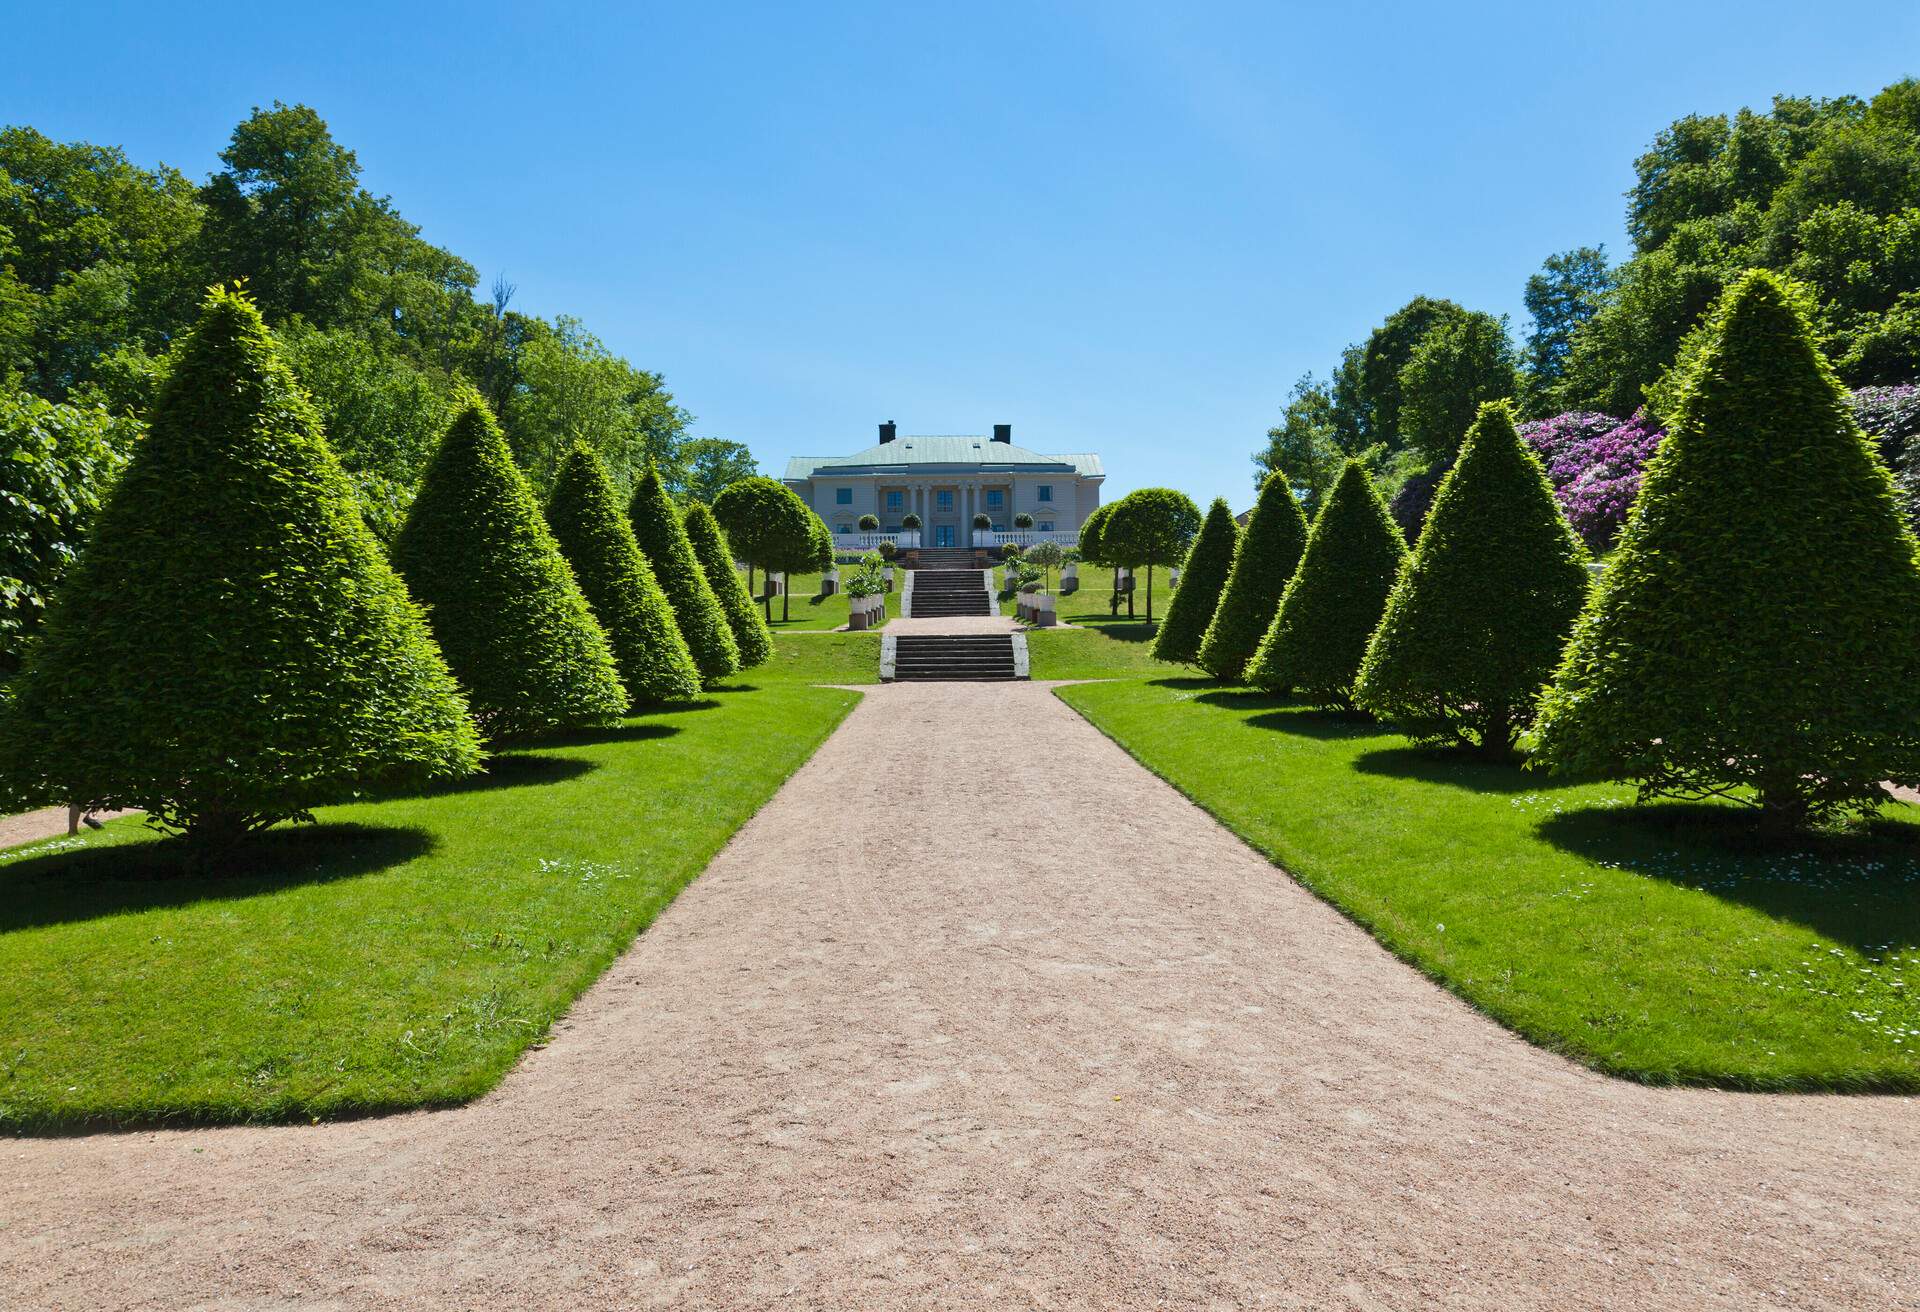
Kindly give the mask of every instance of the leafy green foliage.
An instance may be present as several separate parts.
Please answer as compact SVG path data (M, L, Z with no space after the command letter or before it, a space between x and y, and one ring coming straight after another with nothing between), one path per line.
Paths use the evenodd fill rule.
M1349 707L1355 677L1407 556L1407 547L1360 461L1350 459L1312 528L1298 566L1269 628L1246 668L1246 681L1267 691L1297 691L1323 706Z
M781 481L760 476L737 480L726 488L712 506L713 517L724 532L729 546L739 559L764 570L779 571L797 559L806 557L813 525L805 502Z
M618 672L634 708L691 700L700 693L700 675L675 621L671 607L642 555L600 458L590 446L579 444L562 467L547 512L547 522L610 645Z
M762 665L771 658L773 647L770 633L736 567L734 554L713 513L702 501L689 502L683 517L683 525L693 551L711 588L724 611L738 650L740 667L744 669Z
M604 632L594 617L484 401L471 394L464 399L427 468L408 517L393 546L392 559L414 596L427 607L432 628L484 731L493 737L609 722L629 704Z
M1422 341L1437 328L1463 317L1467 312L1452 301L1418 296L1396 311L1370 335L1359 358L1359 388L1365 413L1361 426L1373 442L1383 443L1389 452L1405 447L1401 410L1405 395L1402 374Z
M674 454L682 473L682 492L687 499L711 506L721 493L734 482L758 475L758 465L749 448L741 443L715 438L697 438L682 442Z
M1090 564L1104 565L1109 563L1104 556L1104 537L1106 525L1116 503L1105 503L1096 507L1083 521L1080 529L1078 547L1081 559Z
M1525 373L1528 418L1541 418L1554 411L1556 390L1564 373L1575 332L1598 312L1606 293L1612 288L1614 277L1603 247L1580 247L1548 256L1540 271L1528 277L1523 296L1532 324L1526 340Z
M1286 473L1277 470L1268 476L1236 546L1225 588L1199 649L1198 664L1219 680L1237 682L1276 615L1284 589L1296 570L1310 530L1301 506L1295 499Z
M639 546L673 608L677 624L706 686L712 686L740 669L740 653L726 615L696 557L686 531L657 468L649 467L636 486L628 514Z
M1113 508L1101 526L1099 539L1103 562L1130 569L1176 564L1183 558L1200 527L1202 518L1196 505L1185 494L1169 488L1141 488L1113 503ZM1146 619L1152 620L1152 574L1148 574Z
M56 598L0 718L0 779L13 799L144 809L160 824L184 830L204 852L221 851L243 834L348 795L368 781L456 776L476 768L479 745L465 705L415 606L358 515L349 484L321 437L317 420L252 304L238 293L214 290L155 406L150 428L98 514L85 550Z
M1540 711L1537 762L1557 769L1637 779L1642 796L1750 795L1782 825L1878 807L1882 780L1920 784L1920 576L1913 537L1900 520L1888 473L1849 414L1847 398L1817 349L1796 297L1771 273L1752 270L1730 288L1691 367L1673 428L1649 467L1641 496Z
M1504 321L1483 313L1464 312L1439 323L1417 343L1398 379L1401 399L1399 435L1405 445L1430 460L1451 458L1484 401L1513 397L1518 390L1518 376Z
M0 390L0 523L0 683L18 671L26 643L38 629L48 602L77 555L101 498L118 472L136 427L95 408L51 404L37 398Z
M1309 372L1296 381L1290 394L1282 425L1267 430L1268 446L1255 454L1256 484L1263 487L1273 473L1284 470L1293 481L1303 510L1311 516L1336 478L1347 454L1340 443L1333 399Z
M1566 637L1588 593L1587 551L1562 514L1538 458L1519 437L1506 402L1488 402L1468 432L1455 466L1442 483L1411 562L1394 588L1360 669L1353 697L1357 705L1421 739L1472 739L1490 754L1506 754L1530 718L1533 702L1559 662Z
M1231 572L1240 533L1225 499L1214 499L1181 568L1179 584L1155 638L1152 654L1159 660L1177 663L1195 664Z

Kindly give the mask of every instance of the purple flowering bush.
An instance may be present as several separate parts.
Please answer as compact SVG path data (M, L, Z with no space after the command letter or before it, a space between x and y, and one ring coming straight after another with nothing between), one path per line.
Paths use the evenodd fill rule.
M1851 405L1856 422L1875 440L1883 457L1894 472L1898 499L1910 525L1920 533L1920 385L1910 383L1902 385L1858 388L1851 393Z
M1521 425L1520 434L1541 457L1567 519L1591 549L1602 552L1612 546L1639 491L1646 467L1666 433L1642 412L1627 421L1597 412L1575 411Z

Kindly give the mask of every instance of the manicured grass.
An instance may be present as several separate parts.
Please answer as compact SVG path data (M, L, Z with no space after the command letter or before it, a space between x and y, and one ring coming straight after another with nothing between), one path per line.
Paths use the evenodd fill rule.
M1059 694L1123 747L1368 930L1387 947L1519 1034L1606 1071L1652 1082L1801 1090L1920 1090L1920 826L1907 806L1860 832L1822 836L1785 851L1758 842L1749 812L1727 805L1633 805L1631 789L1613 784L1575 784L1415 746L1373 724L1179 678L1078 685Z
M791 576L792 591L789 597L773 599L771 627L775 632L790 631L830 630L845 626L849 618L849 600L843 590L825 598L818 595L821 574ZM903 569L896 569L895 590L885 596L888 617L900 615L900 591L904 586ZM853 566L841 566L841 579L844 584ZM755 575L756 597L763 586L760 577ZM764 617L767 608L762 604L760 608ZM782 619L783 605L787 619Z
M171 878L174 852L136 820L0 854L0 1130L40 1130L87 1125L299 1119L463 1101L487 1091L840 722L859 694L810 686L817 679L870 682L877 678L878 639L826 636L785 640L774 664L744 673L694 709L636 717L613 729L559 737L503 752L485 776L424 796L394 797L323 809L317 826L286 826L261 836L242 865L218 878Z

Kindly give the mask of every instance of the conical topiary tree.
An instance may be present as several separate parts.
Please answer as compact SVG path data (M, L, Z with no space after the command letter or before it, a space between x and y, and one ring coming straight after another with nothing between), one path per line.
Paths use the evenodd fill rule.
M1284 592L1278 612L1247 667L1247 682L1272 692L1296 691L1323 706L1351 708L1353 682L1407 555L1404 541L1359 460L1348 460L1314 522L1298 568Z
M391 556L414 596L427 606L431 626L483 729L494 737L608 722L622 714L628 704L605 633L594 617L492 415L478 395L469 393L461 402L425 472L406 521L395 540Z
M1155 638L1152 653L1157 659L1177 663L1195 663L1231 569L1240 531L1224 498L1215 498L1183 563L1180 581Z
M1534 765L1636 779L1642 796L1751 798L1779 826L1878 807L1884 781L1920 786L1920 573L1914 539L1901 522L1887 471L1851 417L1845 394L1817 349L1794 290L1770 273L1749 270L1722 297L1684 380L1669 435L1647 469L1641 494L1540 710Z
M700 695L700 675L676 624L671 607L641 553L599 456L586 444L577 442L558 472L547 515L549 525L590 606L606 634L633 708L690 700Z
M472 772L479 760L478 734L425 622L360 517L352 487L321 436L318 420L251 302L237 291L212 290L150 413L150 429L96 517L88 544L59 593L0 714L0 791L22 801L141 808L164 827L183 829L203 853L217 852L247 833L349 794L363 781L418 781Z
M1358 674L1354 702L1418 738L1470 740L1491 756L1508 755L1562 653L1570 629L1587 595L1587 552L1560 510L1539 458L1520 440L1507 402L1488 402L1467 433L1454 467L1441 484L1412 560L1391 595Z
M683 515L683 526L703 573L721 605L735 639L741 669L762 665L771 658L773 649L771 635L738 570L729 544L711 510L702 502L692 501Z
M680 518L656 468L652 464L638 481L628 510L636 540L675 611L676 622L706 686L711 686L739 669L740 654L724 612L696 558Z
M1230 682L1241 680L1247 663L1273 621L1285 586L1295 572L1310 529L1284 473L1276 471L1267 477L1236 547L1227 583L1201 646L1197 663L1217 679Z

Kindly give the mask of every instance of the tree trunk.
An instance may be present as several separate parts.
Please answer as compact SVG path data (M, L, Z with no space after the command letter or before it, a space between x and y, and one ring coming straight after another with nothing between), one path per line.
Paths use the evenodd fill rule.
M1147 622L1152 623L1152 582L1153 568L1150 563L1148 566L1146 616Z
M1512 758L1517 735L1513 721L1513 712L1511 706L1488 707L1481 734L1480 754L1490 760L1503 761Z

